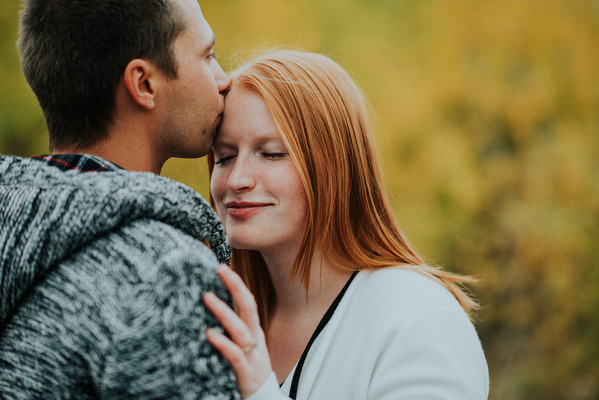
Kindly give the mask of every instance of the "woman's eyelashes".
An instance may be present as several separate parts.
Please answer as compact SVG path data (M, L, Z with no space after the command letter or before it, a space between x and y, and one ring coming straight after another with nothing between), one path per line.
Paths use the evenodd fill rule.
M258 154L263 158L269 160L277 160L286 158L289 154L285 151L262 151ZM224 154L222 155L216 155L217 161L215 161L215 165L224 165L229 161L237 157L237 154Z
M224 164L235 157L235 155L228 155L224 156L217 156L217 161L215 161L215 165Z
M289 154L286 152L262 152L261 155L265 158L274 160L276 159L280 159L284 158Z

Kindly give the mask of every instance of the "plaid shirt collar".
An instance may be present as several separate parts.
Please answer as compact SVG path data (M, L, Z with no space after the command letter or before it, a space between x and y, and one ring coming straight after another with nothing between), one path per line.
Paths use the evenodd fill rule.
M49 165L54 166L64 171L71 170L76 170L82 172L91 172L110 171L121 170L124 169L111 162L96 156L85 154L55 154L51 155L42 155L31 157L34 159L44 162Z

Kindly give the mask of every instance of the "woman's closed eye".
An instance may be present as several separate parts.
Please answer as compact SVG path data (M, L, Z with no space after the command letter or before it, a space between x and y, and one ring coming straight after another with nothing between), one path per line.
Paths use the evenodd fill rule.
M273 160L280 159L284 158L288 156L288 153L284 152L262 152L261 155L265 158Z
M224 164L236 157L236 155L223 155L217 157L217 161L215 161L215 165Z
M259 152L260 156L268 160L274 160L283 159L289 155L286 151L267 152ZM215 165L225 165L230 161L237 157L237 154L222 154L222 155L216 155L217 161L215 161Z

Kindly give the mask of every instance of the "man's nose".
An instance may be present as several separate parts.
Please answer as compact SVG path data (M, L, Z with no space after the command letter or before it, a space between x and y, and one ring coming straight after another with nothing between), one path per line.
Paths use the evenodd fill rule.
M213 70L215 81L216 81L219 92L222 93L226 91L230 86L231 82L230 78L226 75L218 63L218 62L214 61L214 72Z

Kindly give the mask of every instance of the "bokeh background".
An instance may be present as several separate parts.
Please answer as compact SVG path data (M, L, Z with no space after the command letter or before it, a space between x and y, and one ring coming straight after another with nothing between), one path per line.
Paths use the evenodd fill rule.
M259 50L276 46L320 52L334 58L352 74L372 104L380 157L395 215L415 248L430 262L456 272L477 276L481 283L471 289L483 305L477 316L477 327L487 355L491 378L491 399L561 399L576 400L599 399L599 105L599 0L200 0L200 4L217 37L218 62L228 71ZM21 74L15 44L18 28L19 0L1 0L0 13L0 154L28 156L47 152L47 134L41 111ZM170 160L162 173L207 194L206 160Z

